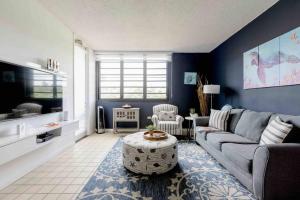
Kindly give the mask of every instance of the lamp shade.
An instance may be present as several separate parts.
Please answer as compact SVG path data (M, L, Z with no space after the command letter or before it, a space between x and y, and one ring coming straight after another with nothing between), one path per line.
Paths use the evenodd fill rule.
M204 85L203 89L203 93L206 94L219 94L220 92L220 85Z

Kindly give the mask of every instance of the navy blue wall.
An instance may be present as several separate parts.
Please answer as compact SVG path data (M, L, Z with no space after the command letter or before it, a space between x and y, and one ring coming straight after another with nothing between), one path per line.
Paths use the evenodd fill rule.
M171 69L169 69L168 81L169 89L169 99L165 101L131 101L133 102L125 101L112 101L98 100L98 105L104 106L105 111L106 125L108 128L112 128L112 108L116 107L120 107L126 103L128 103L134 107L140 107L140 118L141 128L145 128L145 126L152 122L149 121L151 120L147 120L147 116L152 116L152 106L162 103L168 103L176 105L179 107L179 114L183 116L189 114L189 107L196 107L197 111L199 111L199 105L196 93L196 86L190 85L184 85L184 72L197 72L200 74L206 74L207 70L210 65L210 55L202 53L174 53L172 56L172 64Z
M211 53L213 64L213 77L214 82L219 83L223 89L222 94L218 95L216 103L220 106L227 103L259 111L268 111L300 115L300 85L268 88L243 90L243 52L248 50L270 40L299 26L300 26L300 0L282 0L276 4L245 27L213 51Z

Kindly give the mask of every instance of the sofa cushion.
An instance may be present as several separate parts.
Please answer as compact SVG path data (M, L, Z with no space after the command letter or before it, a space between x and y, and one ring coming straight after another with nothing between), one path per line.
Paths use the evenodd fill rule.
M214 132L219 131L221 130L212 127L206 126L197 126L196 128L196 132Z
M242 114L242 115L239 121L236 126L235 130L235 134L242 136L248 139L258 143L262 134L268 123L271 113L267 112L254 112L256 111L245 110Z
M283 141L283 143L300 143L300 116L287 115L279 114L273 114L270 119L269 122L270 122L276 118L276 116L279 116L282 121L286 123L292 124L293 126L292 130L290 132L287 136Z
M252 166L254 155L256 148L260 145L256 144L244 144L228 143L224 143L222 146L222 152L226 158L233 162L233 163L246 172L251 173L252 173Z
M242 109L232 109L230 113L227 126L228 126L227 128L228 132L230 132L234 133L236 126L241 117L242 113L246 110Z
M207 135L210 133L226 133L228 132L221 131L215 128L210 127L198 126L196 128L197 137L201 137L203 140L207 140Z
M227 143L233 143L248 144L252 144L256 143L248 139L238 135L227 132L221 132L219 133L213 133L207 134L207 142L211 145L216 149L220 151L221 151L221 148L222 144Z

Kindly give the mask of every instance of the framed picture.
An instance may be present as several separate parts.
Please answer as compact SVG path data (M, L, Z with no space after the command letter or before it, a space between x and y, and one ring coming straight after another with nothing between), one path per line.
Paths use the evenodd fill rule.
M244 89L259 88L280 86L293 85L300 84L300 27L297 28L252 49L243 53Z
M185 72L184 75L184 84L189 85L196 85L197 81L197 73L195 72Z
M251 50L244 53L244 89L257 88L270 87L279 86L279 38L276 38L263 44L258 47L254 48Z
M244 69L243 67L244 73L244 89L247 89L254 88L258 87L257 69L258 65L258 47L256 47L248 51L243 54L243 62Z
M300 27L291 31L280 36L280 85L284 86L285 85L291 85L300 84Z

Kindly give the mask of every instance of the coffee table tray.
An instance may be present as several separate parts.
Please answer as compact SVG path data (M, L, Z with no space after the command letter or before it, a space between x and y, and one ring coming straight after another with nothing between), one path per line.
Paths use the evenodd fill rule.
M168 138L168 134L166 132L160 131L153 131L151 134L150 131L146 131L145 133L144 131L144 139L154 141L164 140Z

